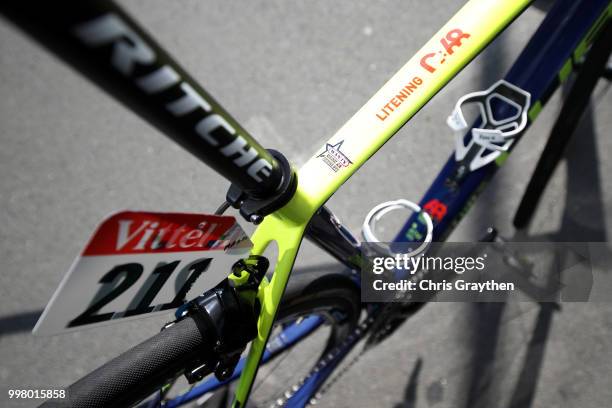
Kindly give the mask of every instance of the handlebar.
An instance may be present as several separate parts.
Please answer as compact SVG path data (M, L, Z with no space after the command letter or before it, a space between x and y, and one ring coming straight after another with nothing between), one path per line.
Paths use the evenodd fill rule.
M246 280L227 279L177 310L177 320L153 337L125 352L68 387L67 392L67 401L49 401L40 407L80 407L87 408L117 406L131 406L152 394L182 374L191 383L199 381L212 372L221 382L230 378L246 346L257 335L257 322L260 306L255 295L269 265L268 259L260 256L252 256L233 264L231 276L240 277L247 276Z
M191 317L187 317L162 331L153 337L125 352L68 387L67 394L68 401L48 401L40 406L46 408L62 406L89 408L102 407L130 406L145 398L161 388L167 381L175 377L191 362L206 356L207 351L212 348L203 336L196 320Z

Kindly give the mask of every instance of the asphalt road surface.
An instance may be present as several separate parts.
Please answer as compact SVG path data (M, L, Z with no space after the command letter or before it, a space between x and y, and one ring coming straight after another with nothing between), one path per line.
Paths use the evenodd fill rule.
M0 259L0 406L35 406L37 402L8 400L7 388L49 388L65 386L122 351L156 333L166 318L152 318L51 337L31 336L30 329L75 257L101 218L118 209L199 212L213 212L229 186L220 177L25 37L5 21L0 22ZM264 146L282 150L297 166L305 162L460 6L462 1L311 1L307 2L261 1L237 2L136 0L121 2ZM434 303L426 307L377 348L362 356L325 394L318 404L327 407L606 407L612 399L612 307L610 303L565 303L560 310L534 303L494 304ZM484 89L502 77L544 15L539 9L528 10L366 164L327 204L345 224L357 232L367 211L380 202L401 197L417 201L453 149L452 136L444 121L458 98L468 92ZM586 114L562 164L553 176L527 235L555 241L607 241L612 228L612 137L612 98L599 83L591 108ZM456 241L476 241L491 224L509 238L516 235L510 221L561 103L557 94L451 238ZM332 259L307 243L296 268L323 268Z

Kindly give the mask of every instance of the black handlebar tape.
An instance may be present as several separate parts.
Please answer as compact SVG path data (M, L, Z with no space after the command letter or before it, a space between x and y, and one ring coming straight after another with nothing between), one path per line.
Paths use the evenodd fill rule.
M104 407L128 407L147 397L160 388L170 379L181 373L190 362L198 358L205 357L210 346L206 343L196 322L192 317L187 317L110 361L68 387L66 400L55 400L44 403L41 407L81 407L85 408Z
M160 46L150 35L119 7L112 2L103 0L48 2L25 0L5 0L0 3L0 12L19 27L90 80L215 170L252 198L272 198L282 184L283 174L276 159L265 149Z

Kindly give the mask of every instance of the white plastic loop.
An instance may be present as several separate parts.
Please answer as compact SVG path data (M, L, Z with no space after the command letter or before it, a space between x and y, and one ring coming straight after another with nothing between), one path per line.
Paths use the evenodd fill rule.
M378 252L392 256L396 254L389 248L380 244L379 240L374 233L377 222L385 215L393 210L405 208L409 209L417 213L421 213L421 207L417 204L405 199L399 199L392 201L384 202L376 206L367 214L362 227L362 233L364 240L370 244ZM418 248L407 253L401 253L411 257L416 256L423 252L429 245L432 241L433 237L433 223L429 213L422 212L427 228L427 232L424 240Z

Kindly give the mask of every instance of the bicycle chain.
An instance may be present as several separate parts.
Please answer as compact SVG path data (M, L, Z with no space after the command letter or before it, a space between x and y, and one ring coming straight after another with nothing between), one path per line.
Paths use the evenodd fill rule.
M360 341L368 331L374 321L374 317L370 317L356 327L351 334L343 341L341 345L336 347L325 356L321 358L312 370L284 392L282 397L277 399L269 408L273 408L284 407L286 402L294 395L311 376L323 369L337 358L344 348L349 346L351 343ZM341 370L330 380L326 382L325 386L310 399L306 406L316 405L321 398L329 389L336 382L358 361L361 356L365 353L366 349L364 348Z

